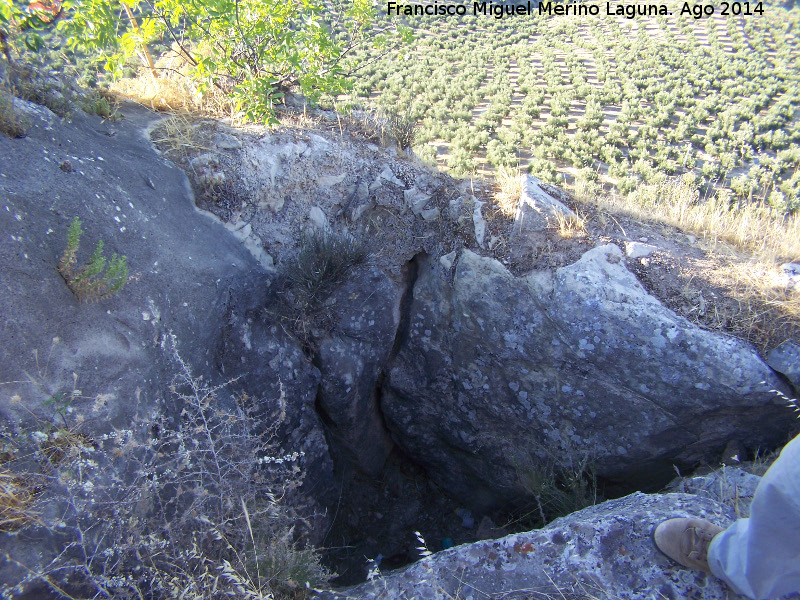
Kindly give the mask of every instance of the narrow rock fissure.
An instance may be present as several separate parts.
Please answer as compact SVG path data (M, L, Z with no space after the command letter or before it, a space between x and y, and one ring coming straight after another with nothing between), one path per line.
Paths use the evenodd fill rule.
M334 421L322 405L320 387L315 405L324 427L340 486L340 494L335 507L331 507L332 521L325 542L324 562L338 574L333 584L344 586L365 581L370 566L376 565L384 572L417 560L419 543L414 533L419 530L431 550L436 551L450 544L469 540L473 532L465 529L457 512L458 504L450 497L399 446L394 445L378 477L371 476L356 468L350 451L343 447ZM399 304L399 318L392 347L382 368L376 378L373 395L384 429L388 431L380 409L384 390L392 364L406 339L414 291L420 263L427 256L423 253L413 257L403 268L403 289ZM312 362L319 367L319 358L312 356Z
M404 287L404 291L400 301L400 318L393 345L385 367L382 372L381 376L385 373L399 352L403 342L407 338L410 319L410 312L412 304L414 288L418 277L420 261L426 259L428 254L422 253L414 256L405 266L403 270Z
M420 257L427 256L423 253L411 258L402 269L402 279L403 289L399 304L399 318L392 347L384 364L377 376L372 395L373 399L381 417L381 422L384 429L390 431L385 423L381 409L382 392L387 374L395 357L396 357L407 334L414 288L418 274ZM336 426L335 420L327 413L322 400L322 386L320 385L317 390L315 401L315 409L325 427L327 441L333 453L341 457L347 453L342 453L335 430ZM319 354L309 348L304 348L313 365L322 371L322 366Z

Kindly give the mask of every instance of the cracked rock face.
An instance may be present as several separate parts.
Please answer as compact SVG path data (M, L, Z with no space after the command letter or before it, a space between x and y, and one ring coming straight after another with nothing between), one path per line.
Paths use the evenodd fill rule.
M399 321L400 290L383 272L375 268L364 268L354 272L334 294L331 309L336 315L337 323L332 332L321 341L319 352L319 367L322 377L318 398L319 406L331 425L330 429L347 458L367 474L378 476L394 444L383 425L378 402L376 383L392 348Z
M704 461L717 461L729 440L737 439L748 449L778 444L791 423L782 400L769 390L786 388L750 345L736 339L701 330L651 297L624 265L619 247L608 245L590 250L576 263L553 272L515 278L498 262L465 250L458 259L452 284L439 261L421 259L409 313L408 328L385 383L382 408L396 442L421 463L441 486L473 508L484 509L531 495L519 482L546 464L571 470L587 457L608 485L621 484L620 490L666 484L676 465L684 469Z

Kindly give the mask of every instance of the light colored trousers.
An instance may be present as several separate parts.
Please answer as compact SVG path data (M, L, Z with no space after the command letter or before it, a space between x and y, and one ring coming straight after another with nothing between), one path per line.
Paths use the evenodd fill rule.
M800 435L785 446L779 457L764 475L755 492L749 518L736 521L733 525L716 536L709 547L708 560L712 572L737 592L754 600L778 598L792 592L800 592Z

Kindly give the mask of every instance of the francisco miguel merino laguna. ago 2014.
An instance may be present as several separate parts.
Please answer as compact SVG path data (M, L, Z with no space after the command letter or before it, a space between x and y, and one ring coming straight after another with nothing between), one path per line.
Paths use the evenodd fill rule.
M475 16L492 16L497 19L509 16L533 15L536 11L536 4L529 1L524 4L496 4L492 2L473 2L471 12L468 4L437 3L425 4L405 4L389 1L387 5L387 15L406 16L462 16L470 12ZM565 4L548 1L538 3L538 15L589 16L597 16L601 14L600 5L595 3L570 2ZM606 2L604 16L614 16L633 19L637 16L655 16L671 14L665 4L630 4Z

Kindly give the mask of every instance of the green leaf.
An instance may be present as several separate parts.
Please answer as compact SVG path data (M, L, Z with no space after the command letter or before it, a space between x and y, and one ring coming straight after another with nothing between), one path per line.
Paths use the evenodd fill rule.
M0 19L3 22L8 22L12 19L13 7L11 0L0 0Z
M26 47L30 50L34 52L38 52L44 45L44 40L38 33L32 33L25 35L24 40Z
M245 119L271 123L274 102L283 98L276 81L287 87L298 85L313 99L324 93L334 95L350 87L344 76L343 49L365 47L369 42L363 34L376 16L371 0L343 0L329 5L313 0L282 1L278 0L164 0L142 3L137 0L122 0L134 17L136 25L120 7L120 3L103 0L68 0L64 6L71 18L62 20L57 26L67 39L70 49L101 57L105 70L118 76L127 61L156 39L179 44L193 54L190 76L201 91L216 82L231 84L232 95ZM389 27L381 34L386 38L411 40L410 28L398 29L393 35ZM358 53L351 49L346 64L348 72L356 65ZM0 0L0 6L7 10L13 0Z

